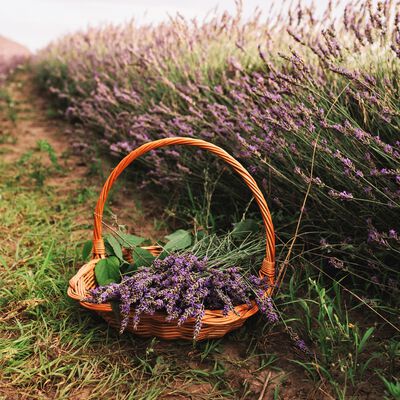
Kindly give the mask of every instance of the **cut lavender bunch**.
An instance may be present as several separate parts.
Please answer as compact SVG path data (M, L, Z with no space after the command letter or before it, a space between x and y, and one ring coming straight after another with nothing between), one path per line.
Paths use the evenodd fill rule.
M194 340L198 335L202 326L202 319L206 309L217 310L222 310L225 316L230 312L235 312L234 307L241 304L246 304L251 307L253 299L271 323L277 322L277 315L274 311L271 300L264 294L268 286L265 280L252 276L245 278L236 267L221 269L210 266L207 258L199 258L192 253L172 254L163 259L156 259L151 266L142 268L131 276L125 276L121 282L98 287L90 291L90 296L84 301L99 303L114 301L120 302L121 325L119 329L121 333L125 330L131 317L134 328L138 326L142 313L151 315L158 311L165 312L168 321L176 321L178 325L182 325L190 318L195 318Z

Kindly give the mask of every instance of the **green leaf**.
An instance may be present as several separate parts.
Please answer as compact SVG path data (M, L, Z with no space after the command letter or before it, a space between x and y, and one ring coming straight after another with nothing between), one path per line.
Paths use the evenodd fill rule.
M196 236L195 236L197 241L199 241L205 238L206 236L207 235L205 230L200 230L196 232Z
M110 256L97 262L95 269L95 274L96 280L99 286L103 286L107 285L111 283L118 283L120 280L120 262L118 258L114 256Z
M161 260L164 260L170 253L167 251L163 250L158 256L157 258Z
M122 275L131 274L137 270L139 268L136 265L132 264L124 264L126 265L122 265L120 269Z
M83 246L82 253L82 258L85 260L87 260L92 252L93 244L91 240L86 242L85 242Z
M108 242L112 249L112 254L110 255L113 255L117 257L121 260L123 260L123 255L121 246L117 240L114 236L108 236L106 239L107 243Z
M122 233L123 232L119 232L118 235L117 239L123 248L128 246L132 247L136 246L140 246L146 239L135 235Z
M350 251L355 249L355 246L350 244L342 244L341 249L343 250Z
M244 239L251 234L259 231L259 227L257 222L255 220L251 219L245 219L236 224L232 232L232 237L235 239L242 240Z
M358 346L357 351L359 353L361 353L365 347L366 344L368 340L374 331L375 328L373 327L369 327L363 336Z
M180 229L164 238L168 240L167 242L164 246L164 250L168 251L172 251L181 250L191 246L192 242L192 236L189 231L184 230Z
M156 258L148 251L139 247L135 247L137 248L132 249L132 256L134 261L133 263L134 267L139 268L143 266L150 266Z
M105 238L104 243L107 256L108 255L112 255L114 254L114 250L113 249L107 240L107 238Z

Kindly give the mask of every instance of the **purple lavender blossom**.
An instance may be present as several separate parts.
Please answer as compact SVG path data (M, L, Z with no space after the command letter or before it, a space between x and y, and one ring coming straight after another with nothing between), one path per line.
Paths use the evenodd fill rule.
M304 340L300 338L298 334L290 327L286 327L286 331L287 331L292 341L294 346L299 350L306 354L308 356L312 356L313 354L312 352L306 344Z
M331 197L342 200L351 200L354 198L352 193L348 193L347 191L338 192L338 191L331 189L328 193Z
M306 344L304 340L300 339L296 339L298 340L294 341L294 345L301 351L306 354L311 355L312 353Z
M344 262L341 260L335 257L330 257L329 260L329 264L335 268L338 269L343 269L344 267Z

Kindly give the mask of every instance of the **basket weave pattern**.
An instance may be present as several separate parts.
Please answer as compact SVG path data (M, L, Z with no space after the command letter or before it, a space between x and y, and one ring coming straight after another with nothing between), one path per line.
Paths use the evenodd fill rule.
M101 304L95 304L82 301L82 299L87 298L90 290L97 286L95 279L94 270L96 263L102 258L106 257L104 242L102 238L102 218L105 202L110 189L120 174L138 157L152 150L169 145L185 145L199 147L217 155L233 168L242 178L251 191L260 209L266 232L266 255L259 271L260 277L267 277L271 287L265 295L271 295L275 274L274 260L275 254L275 241L273 225L268 207L264 197L253 178L242 165L225 151L217 146L202 140L192 138L174 137L157 140L143 145L133 151L124 158L111 173L103 187L97 203L94 215L93 251L92 260L80 268L77 273L69 282L68 295L79 302L83 306L96 312L104 318L111 326L119 328L119 323L109 303ZM206 310L202 320L203 324L197 340L220 337L233 330L242 326L247 319L258 311L257 305L253 302L251 308L243 304L235 307L235 312L230 312L225 317L220 310ZM152 315L142 315L138 326L135 330L130 322L126 330L141 336L155 336L165 339L192 339L193 335L195 319L191 318L179 327L174 321L165 321L166 314L159 311ZM155 255L160 251L156 245L146 248Z

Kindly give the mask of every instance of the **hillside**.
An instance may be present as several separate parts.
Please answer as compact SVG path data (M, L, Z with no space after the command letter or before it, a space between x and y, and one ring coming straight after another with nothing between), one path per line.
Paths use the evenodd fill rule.
M0 79L16 66L28 58L31 54L28 48L12 40L0 35Z

